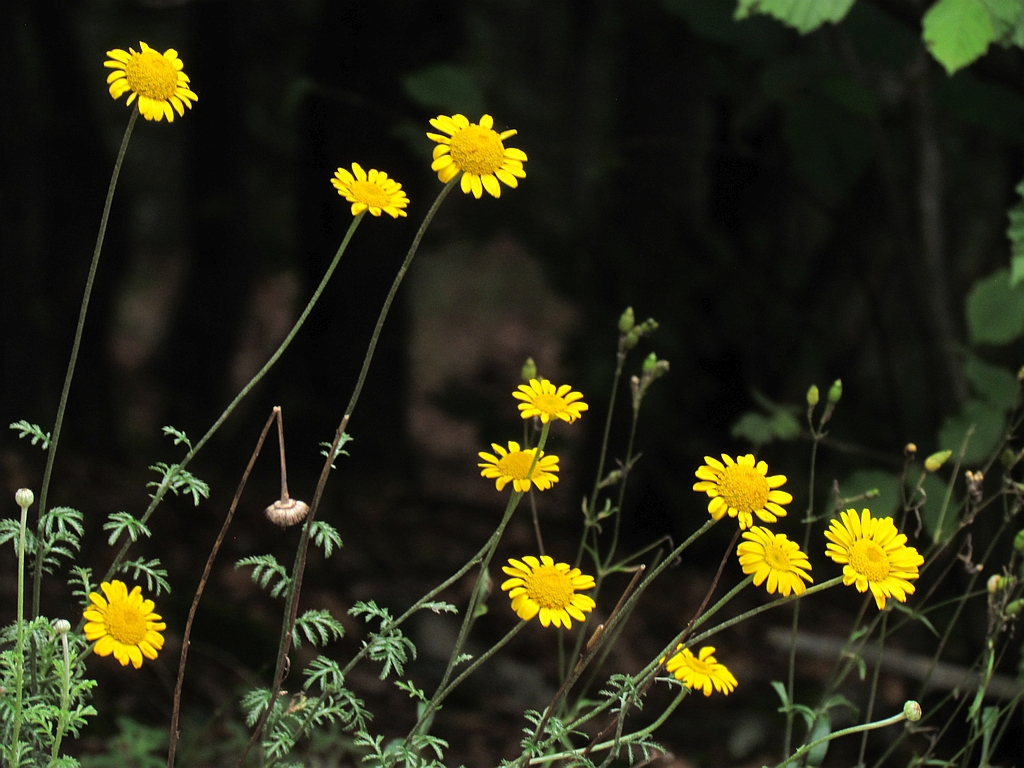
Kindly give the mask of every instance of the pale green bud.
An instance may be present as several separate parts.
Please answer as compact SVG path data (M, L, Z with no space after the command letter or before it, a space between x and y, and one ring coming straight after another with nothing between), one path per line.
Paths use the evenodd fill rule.
M919 703L909 699L904 706L903 713L906 719L911 722L916 722L920 720L922 716L922 709Z
M638 343L641 335L638 328L634 328L624 335L622 343L624 348L628 350L633 349Z
M621 334L627 334L634 329L635 319L634 312L632 307L627 307L620 316L618 323L618 329Z
M952 454L951 449L934 453L927 458L924 465L927 472L932 473L936 472L949 458Z
M1012 617L1018 615L1024 608L1024 599L1020 599L1009 602L1004 610L1004 614L1008 617Z
M59 635L67 634L71 629L71 623L64 619L56 620L53 625L54 632Z
M527 382L537 378L537 367L533 357L528 357L524 363L521 370L521 377L522 381Z
M827 400L828 404L835 406L840 401L843 391L842 383L840 379L836 379L828 390Z
M658 362L657 358L654 352L651 352L644 360L642 366L642 373L647 374L654 370Z
M820 397L820 393L818 387L812 384L807 391L806 396L806 401L809 407L813 408L819 403Z
M30 489L22 488L16 491L15 498L16 504L21 508L26 509L31 506L35 500L34 494Z
M1018 552L1024 551L1024 530L1020 530L1015 536L1013 541L1013 545L1014 549Z

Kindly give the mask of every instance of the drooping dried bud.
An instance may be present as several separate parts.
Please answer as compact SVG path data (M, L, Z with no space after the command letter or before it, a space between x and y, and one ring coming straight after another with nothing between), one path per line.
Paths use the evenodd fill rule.
M303 521L309 512L309 508L306 503L295 499L279 499L265 509L265 513L268 519L273 523L283 528L289 527Z

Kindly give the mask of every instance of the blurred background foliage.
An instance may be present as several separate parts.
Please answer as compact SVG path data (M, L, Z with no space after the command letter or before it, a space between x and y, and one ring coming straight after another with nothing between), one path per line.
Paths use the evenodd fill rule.
M981 463L998 439L1014 396L1024 312L1024 235L1019 183L1024 139L1024 72L1018 2L871 0L807 3L757 0L723 0L500 1L191 0L10 0L2 12L0 59L8 84L0 122L0 256L4 285L0 342L0 421L52 422L104 193L128 111L106 94L104 51L138 44L177 49L200 101L182 119L136 127L117 194L51 498L95 517L94 565L106 565L99 524L108 512L144 505L145 464L177 457L159 428L167 423L200 436L285 333L339 243L350 214L328 182L335 168L355 161L388 171L412 198L408 220L365 220L322 302L287 355L190 468L215 488L209 504L166 501L147 546L164 557L178 590L164 615L184 615L194 580L265 415L275 403L284 407L293 495L308 493L320 468L316 444L333 436L382 299L420 218L441 185L429 168L428 117L489 112L529 156L524 183L493 201L452 195L429 234L389 323L351 430L355 437L325 506L347 543L343 562L323 578L349 576L341 602L377 590L419 589L422 572L388 587L395 563L421 562L448 574L443 526L472 515L494 517L499 504L474 467L476 451L517 434L509 398L525 356L586 394L593 418L562 453L566 476L541 513L568 538L579 529L579 496L590 480L614 363L615 323L625 305L661 323L633 365L652 348L673 367L648 398L624 521L633 544L692 530L705 505L690 489L702 456L758 450L774 472L788 474L796 511L807 506L804 392L841 377L845 392L819 465L818 505L830 505L832 479L844 480L843 496L881 487L880 513L896 509L904 444L914 440L923 454L960 445L973 426L966 463ZM247 600L246 577L228 574L214 586L204 646L226 666L257 668L276 632ZM258 517L278 482L267 457L231 553L240 556L289 544ZM39 486L43 456L11 434L0 435L0 474L7 489ZM71 610L68 596L56 588L50 598ZM238 626L258 627L239 645Z

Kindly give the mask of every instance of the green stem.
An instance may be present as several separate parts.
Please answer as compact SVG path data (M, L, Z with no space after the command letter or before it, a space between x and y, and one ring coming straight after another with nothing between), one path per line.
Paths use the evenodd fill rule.
M372 333L370 342L356 384L345 412L345 417L350 417L358 400L369 369L382 328L399 287L417 252L425 232L443 201L454 187L457 182L454 178L443 187L425 217L411 244L404 261L398 271L383 305L376 324Z
M16 691L11 758L14 765L18 765L17 758L21 755L18 747L22 717L23 692L24 684L24 590L25 584L24 563L28 505L23 505L21 509L20 526L18 544L18 581L16 626L15 681Z
M61 431L84 330L86 317L104 240L115 190L129 141L139 114L137 107L132 113L122 139L111 177L101 217L100 225L87 278L74 339L59 403L53 431L48 448L39 501L35 564L33 582L32 617L38 616L40 603L42 574L43 519L47 510L48 492Z
M808 753L820 745L829 741L840 737L885 727L895 724L907 719L905 711L886 719L870 723L862 724L833 732L808 744L803 745L794 753L776 766L776 768L783 768L787 765L794 764L797 759Z
M461 673L449 684L445 688L436 699L435 706L439 706L444 699L475 671L513 638L527 625L527 621L519 621L504 637L473 661L471 665Z
M57 729L51 752L51 759L56 760L59 755L60 746L65 732L69 715L70 697L70 658L67 631L62 631L60 635L63 654L63 666L61 680L61 708L58 718ZM65 624L64 629L70 629L70 624Z
M343 240L317 288L292 328L273 354L264 365L250 380L235 397L205 434L185 456L174 472L168 474L163 482L153 495L152 500L141 518L141 522L145 524L170 487L175 476L186 467L203 446L208 442L237 406L266 374L288 347L301 328L321 296L365 213L365 210L354 218ZM112 563L103 579L107 582L116 571L132 542L126 541Z
M759 614L793 601L798 600L842 583L843 577L839 576L825 582L809 587L800 595L794 593L787 597L781 597L769 603L764 604L725 621L721 624L691 639L690 644L693 645L728 628Z
M613 748L617 744L627 744L638 740L655 732L667 719L674 711L689 692L689 689L682 688L677 694L673 701L669 704L654 722L644 728L626 736L618 739L597 744L583 750L577 749L533 758L528 761L526 765L538 765L559 760L565 760L587 754Z
M357 381L320 475L303 529L292 571L291 583L286 595L286 608L279 644L278 654L272 691L279 692L291 643L291 636L297 616L298 603L310 533L341 437L347 427L365 381L381 331L396 293L417 251L425 232L443 201L457 182L453 178L439 193L420 226L388 293L374 329ZM255 726L249 741L239 758L237 765L241 765L265 726L276 702L276 698L269 703ZM332 266L336 263L358 221L366 212L357 216Z

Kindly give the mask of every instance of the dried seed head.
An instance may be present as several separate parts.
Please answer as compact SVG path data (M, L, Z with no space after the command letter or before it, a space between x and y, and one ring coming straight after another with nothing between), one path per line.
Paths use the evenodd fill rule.
M305 502L289 498L276 501L265 509L265 513L268 519L275 524L283 528L289 527L304 520L310 509Z

